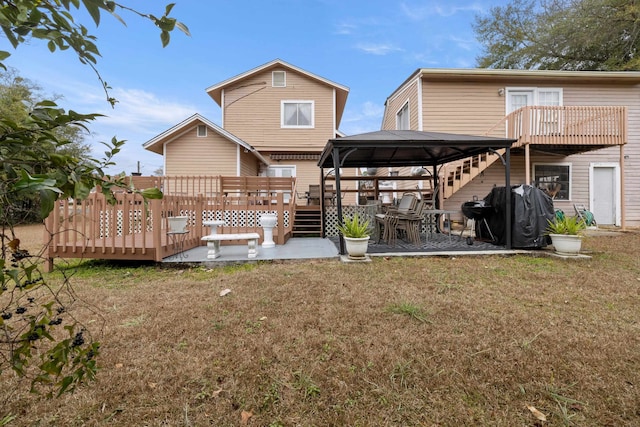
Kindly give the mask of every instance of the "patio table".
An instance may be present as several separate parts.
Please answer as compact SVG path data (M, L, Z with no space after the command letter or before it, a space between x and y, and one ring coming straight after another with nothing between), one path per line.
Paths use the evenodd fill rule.
M458 210L432 209L423 210L424 217L427 217L429 215L434 215L434 220L426 223L436 226L436 232L437 230L437 225L436 221L437 221L435 217L438 215L444 215L445 219L449 225L451 227L451 220L450 218L451 214L456 214L462 212ZM450 227L448 235L449 237L449 242L451 242L451 229Z

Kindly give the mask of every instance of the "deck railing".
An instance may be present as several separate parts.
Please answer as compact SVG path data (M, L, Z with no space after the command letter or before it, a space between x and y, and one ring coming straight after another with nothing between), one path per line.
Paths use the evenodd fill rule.
M255 177L261 180L249 180L251 185L242 188L252 191L242 191L237 180L230 180L236 184L219 186L226 178L220 177L200 181L193 179L183 180L158 177L154 183L160 187L183 184L182 189L189 188L193 192L208 188L204 182L217 182L216 191L208 195L180 194L176 190L166 194L162 199L145 201L141 196L134 193L116 193L116 204L109 204L102 193L93 193L83 201L63 200L46 220L48 252L48 257L115 259L148 260L158 261L175 253L174 243L167 236L169 216L188 216L188 232L180 244L184 250L202 245L201 237L210 232L202 223L207 220L225 220L225 225L219 228L219 232L233 232L256 231L264 238L260 218L264 213L276 214L278 219L273 233L276 244L284 244L292 234L295 211L295 178ZM224 188L229 192L218 191Z
M504 118L506 126L506 137L519 139L515 146L527 144L552 145L621 145L627 143L627 114L626 107L620 106L527 106L514 111Z

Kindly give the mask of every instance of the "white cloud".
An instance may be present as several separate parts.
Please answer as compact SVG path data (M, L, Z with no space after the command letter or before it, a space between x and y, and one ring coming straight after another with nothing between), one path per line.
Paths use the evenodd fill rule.
M152 93L137 89L125 89L119 88L113 90L112 94L118 101L114 109L103 107L99 112L107 116L100 121L116 129L124 129L152 134L156 134L198 112L196 106L163 99Z
M417 21L421 21L430 16L449 17L459 13L473 12L480 13L485 11L483 5L478 2L473 2L461 5L459 4L456 5L451 2L442 3L437 2L426 5L414 6L403 2L400 6L403 13L412 20Z
M475 51L478 45L477 41L474 39L466 39L454 36L450 36L450 40L458 47L461 49L468 51Z
M359 50L361 50L368 54L379 55L386 55L393 52L402 51L400 48L393 45L389 43L358 43L355 47Z
M356 29L358 28L356 25L348 23L339 23L341 24L337 24L334 33L338 35L349 35L353 34Z
M340 129L348 135L352 135L367 132L375 131L380 129L384 112L384 106L370 101L366 101L359 105L356 109L348 108L345 112Z

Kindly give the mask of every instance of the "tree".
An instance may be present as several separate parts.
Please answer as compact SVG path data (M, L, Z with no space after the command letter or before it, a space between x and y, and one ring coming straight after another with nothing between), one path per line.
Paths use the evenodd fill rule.
M485 68L546 69L567 70L640 70L640 0L512 0L509 4L492 8L487 16L477 15L474 26L477 38L484 47L484 52L478 59L478 66Z
M53 101L41 100L32 103L16 114L0 117L0 221L2 228L0 238L2 256L0 260L0 375L12 371L21 377L30 377L32 390L37 391L43 386L50 386L48 395L70 391L85 381L93 379L97 371L96 358L99 352L99 344L91 338L88 328L73 316L71 308L76 299L66 273L61 270L62 280L50 282L48 276L42 273L37 258L20 247L7 207L15 200L28 195L37 195L41 205L40 217L45 218L53 209L58 199L71 197L82 200L95 188L99 188L109 201L116 201L111 190L125 186L123 178L107 176L103 170L113 163L113 157L119 152L123 142L115 139L104 143L107 148L103 159L82 158L64 150L73 141L73 132L69 135L68 129L86 130L98 114L82 114L61 109ZM73 49L81 62L93 68L101 82L109 103L113 106L117 101L109 96L108 89L96 67L99 51L95 39L84 26L75 23L73 16L82 10L87 11L97 26L103 14L108 14L123 22L115 11L124 10L145 18L159 28L163 46L169 43L169 33L177 28L188 34L187 28L169 16L174 4L166 6L162 17L141 13L118 2L101 0L0 0L0 25L6 37L15 48L32 39L46 40L50 51ZM162 196L156 189L141 191L146 198L158 198ZM0 67L5 68L4 61L10 56L9 52L0 51ZM17 85L19 99L29 95L22 85Z
M40 102L46 100L41 87L28 79L21 77L15 69L10 68L4 71L0 71L0 117L16 123L21 122L27 119L31 110ZM86 132L80 126L60 126L52 130L59 140L68 142L56 145L43 143L41 149L54 150L56 154L74 157L84 161L89 159L90 147L83 143ZM37 194L25 194L20 197L12 197L5 208L11 221L14 225L22 223L32 223L40 219L39 198ZM20 152L14 154L20 157ZM61 98L57 95L54 99Z

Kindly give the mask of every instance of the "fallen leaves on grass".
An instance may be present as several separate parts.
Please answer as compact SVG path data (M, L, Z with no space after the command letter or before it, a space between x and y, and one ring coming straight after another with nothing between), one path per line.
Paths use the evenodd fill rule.
M529 405L527 405L527 407L529 410L537 420L545 422L547 421L547 419L545 415L533 406Z
M253 415L252 412L246 411L242 411L241 416L241 425L247 425L249 420Z

